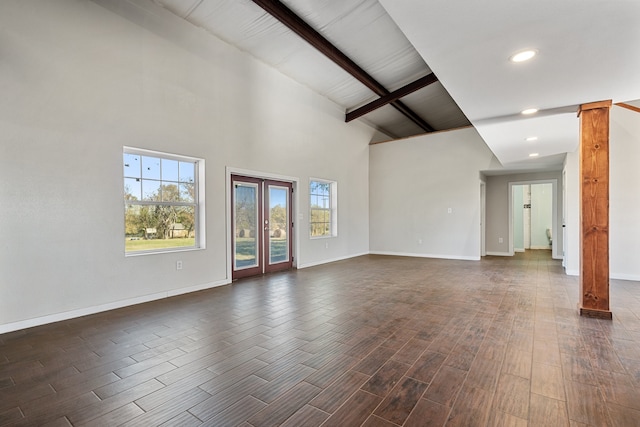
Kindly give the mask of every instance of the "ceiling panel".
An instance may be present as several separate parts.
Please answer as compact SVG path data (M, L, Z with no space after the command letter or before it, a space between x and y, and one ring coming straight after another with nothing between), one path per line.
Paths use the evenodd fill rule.
M422 134L425 132L421 128L411 121L407 120L406 117L399 112L393 107L389 105L386 105L364 116L363 120L371 124L389 135L389 139L393 139Z
M428 118L428 123L437 130L443 130L457 128L470 125L470 123L466 117L458 107L439 81L432 84L418 91L403 98L403 102L411 108L417 113L424 117Z

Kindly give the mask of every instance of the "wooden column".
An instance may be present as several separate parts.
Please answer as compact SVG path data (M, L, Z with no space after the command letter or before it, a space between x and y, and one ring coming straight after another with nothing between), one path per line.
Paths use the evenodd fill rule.
M580 124L581 228L580 299L579 309L582 316L612 319L609 302L609 120L611 100L580 105L578 113Z

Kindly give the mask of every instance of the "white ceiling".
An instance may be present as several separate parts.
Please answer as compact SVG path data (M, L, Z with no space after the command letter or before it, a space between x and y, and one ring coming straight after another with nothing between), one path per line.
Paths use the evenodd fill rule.
M576 150L578 142L577 108L580 104L612 99L614 103L640 99L640 0L544 0L540 1L498 0L476 1L450 0L379 0L436 75L500 161L506 168L521 169L536 165L547 168L553 159L562 159L561 154ZM538 49L539 54L530 62L515 64L507 60L514 52L530 48ZM540 112L532 116L522 116L519 112L527 108L539 108ZM535 142L524 141L529 136L538 136ZM540 153L537 159L530 159L529 153Z
M577 109L580 104L605 100L632 103L640 98L640 0L542 0L525 2L521 0L280 0L289 8L391 91L434 71L439 81L401 100L438 130L449 129L472 123L506 170L525 170L560 169L566 152L575 151L578 143ZM131 4L154 13L164 12L205 30L249 53L349 110L379 97L308 44L250 0L93 0L101 4ZM425 132L388 105L361 118L393 137L402 137ZM530 62L515 64L507 60L512 54L527 48L537 49L540 53ZM523 116L519 112L532 106L541 110L534 116ZM134 21L137 14L125 12L126 8L114 8ZM524 141L531 136L538 136L535 142Z

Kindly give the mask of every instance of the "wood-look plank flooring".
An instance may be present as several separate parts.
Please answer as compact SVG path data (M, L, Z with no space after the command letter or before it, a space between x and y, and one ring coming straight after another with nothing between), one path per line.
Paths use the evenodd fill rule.
M551 260L549 251L530 251L511 257L487 257L480 262L377 256L365 256L316 267L241 280L228 286L0 335L0 426L314 426L640 426L640 282L611 280L612 322L578 316L578 278L565 275L559 261Z

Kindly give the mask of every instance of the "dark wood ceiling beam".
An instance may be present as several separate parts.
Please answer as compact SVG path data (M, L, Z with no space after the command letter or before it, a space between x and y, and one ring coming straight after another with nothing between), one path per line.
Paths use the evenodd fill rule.
M434 132L436 128L434 128L423 119L416 113L403 103L398 100L390 104L397 110L411 120L422 129L427 132Z
M379 96L384 96L389 95L389 91L330 42L281 2L277 0L251 0L310 44L335 63ZM431 126L408 107L400 101L396 100L391 103L396 109L413 121L425 131L430 132L434 130Z
M362 116L383 106L393 102L416 91L425 87L439 80L437 78L432 72L430 74L408 84L401 88L352 111L347 113L344 121L349 122Z

